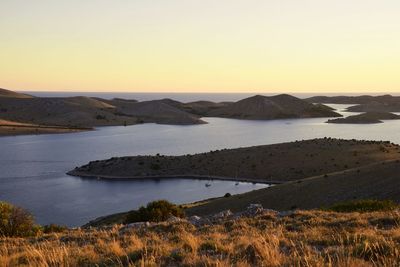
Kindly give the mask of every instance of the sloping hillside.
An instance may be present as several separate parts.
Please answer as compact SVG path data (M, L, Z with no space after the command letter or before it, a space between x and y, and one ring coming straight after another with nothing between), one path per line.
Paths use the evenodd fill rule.
M340 117L341 115L331 110L320 105L314 105L295 97L284 94L270 97L258 95L238 101L221 108L210 111L206 116L222 117L242 119L261 119L259 120L268 119L293 118L331 117Z
M228 102L223 102L217 103L209 101L196 101L194 102L186 103L182 105L181 106L180 108L190 113L199 115L203 116L207 116L207 114L214 110L227 106L232 103Z
M19 93L5 89L0 88L0 97L17 98L33 98L33 96L25 94Z
M313 177L278 185L271 187L233 196L229 198L219 198L191 208L188 213L197 215L214 213L225 209L238 210L242 209L253 203L261 203L264 207L278 210L303 209L307 209L318 208L339 202L358 199L389 199L400 203L400 179L398 175L400 172L400 160L394 160L390 161L376 163L362 167L358 167L343 171Z
M146 122L153 122L163 124L172 124L183 125L200 124L205 122L200 119L199 116L191 114L178 108L182 105L182 103L168 99L164 99L162 100L147 101L134 103L118 103L112 102L117 106L117 110L123 114L126 114L140 118L141 121Z
M68 98L19 98L0 98L0 118L18 122L30 123L47 125L70 126L89 127L107 125L121 125L125 123L129 124L133 124L137 122L136 118L125 116L119 116L115 114L115 107L109 104L87 97L72 97Z
M74 97L30 97L7 90L2 90L0 93L0 119L16 122L48 126L83 127L88 127L118 125L130 125L139 123L150 122L166 124L187 125L205 123L196 115L191 114L181 109L183 103L169 99L140 102L133 100L116 99L110 100L80 96Z

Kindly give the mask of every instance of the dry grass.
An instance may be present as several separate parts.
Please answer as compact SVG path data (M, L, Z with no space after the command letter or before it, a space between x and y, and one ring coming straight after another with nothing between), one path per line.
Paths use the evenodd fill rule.
M319 211L298 211L292 215L280 218L274 213L266 213L255 218L246 218L224 221L215 225L196 227L186 222L170 223L163 223L144 229L131 229L127 231L121 231L121 225L107 230L96 229L84 230L73 230L58 234L50 234L34 238L0 238L0 266L14 266L18 265L33 266L170 266L182 265L191 266L396 266L400 261L400 211L363 213L338 213Z

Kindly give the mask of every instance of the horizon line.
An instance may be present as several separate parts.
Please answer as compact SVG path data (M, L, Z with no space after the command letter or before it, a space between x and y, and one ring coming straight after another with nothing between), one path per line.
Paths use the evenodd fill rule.
M400 92L392 91L383 92L375 91L369 91L359 92L355 91L351 92L343 92L341 91L337 92L333 91L321 92L303 91L299 92L291 91L280 92L272 91L253 91L249 92L239 91L240 92L234 91L228 91L230 92L224 91L213 92L205 91L195 91L191 92L187 91L155 91L151 92L143 91L87 91L83 90L81 91L57 90L18 90L17 88L16 92L27 92L50 93L133 93L156 94L200 94L321 94L319 95L328 94L383 94L381 95L390 94L400 94ZM14 91L15 90L9 89L5 90L10 90Z

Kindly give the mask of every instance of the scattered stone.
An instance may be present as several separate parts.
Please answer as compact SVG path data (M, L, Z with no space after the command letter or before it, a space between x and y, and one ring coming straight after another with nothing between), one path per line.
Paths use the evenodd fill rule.
M120 229L120 233L123 233L131 229L136 229L148 227L152 225L152 223L148 222L134 222L136 223L131 223L126 225Z
M181 222L182 220L181 218L174 216L171 215L166 221L166 222L173 223Z
M218 213L213 215L212 218L213 219L226 219L226 218L231 216L234 214L229 210L225 210L223 211L222 211Z

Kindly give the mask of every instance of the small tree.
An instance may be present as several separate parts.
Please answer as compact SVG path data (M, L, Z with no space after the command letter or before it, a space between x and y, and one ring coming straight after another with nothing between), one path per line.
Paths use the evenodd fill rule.
M33 217L28 211L24 209L10 204L5 202L0 202L0 236L6 236L10 237L15 236L21 237L24 236L28 236L34 234L36 228Z
M126 223L140 222L147 221L158 222L167 220L170 216L183 217L184 213L182 209L178 206L165 200L159 200L148 203L146 207L143 206L139 208L139 210L132 211L127 215Z

